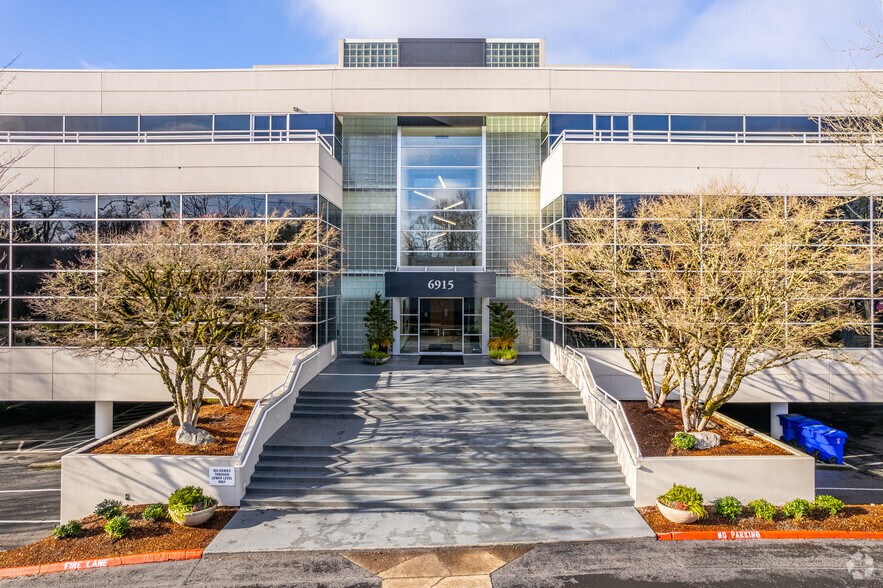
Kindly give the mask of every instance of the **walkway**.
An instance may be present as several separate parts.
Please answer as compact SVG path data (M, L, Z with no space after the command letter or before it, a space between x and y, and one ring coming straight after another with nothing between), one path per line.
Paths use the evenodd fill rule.
M267 443L243 501L243 509L208 549L214 552L302 549L352 549L470 545L647 536L651 533L636 512L609 442L589 423L577 390L540 357L521 357L515 366L494 366L482 357L466 358L463 366L426 367L417 365L417 359L397 357L384 366L369 366L352 357L338 360L302 389L291 418Z

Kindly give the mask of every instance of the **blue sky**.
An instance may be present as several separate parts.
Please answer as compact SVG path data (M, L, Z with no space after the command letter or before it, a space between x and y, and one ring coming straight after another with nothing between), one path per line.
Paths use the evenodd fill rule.
M312 64L337 63L337 38L418 37L545 37L548 64L594 64L673 68L787 68L800 69L883 66L881 62L843 51L866 43L866 37L858 25L881 31L882 0L39 0L0 0L0 57L4 62L19 55L15 68L109 68L142 69L245 68L258 64Z

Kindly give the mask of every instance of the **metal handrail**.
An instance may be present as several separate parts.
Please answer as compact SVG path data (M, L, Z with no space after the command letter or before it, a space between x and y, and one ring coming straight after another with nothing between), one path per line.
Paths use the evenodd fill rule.
M611 416L616 424L617 430L628 452L630 461L635 468L639 467L637 460L643 457L633 431L626 416L621 402L597 385L590 367L585 356L577 350L568 345L565 349L565 357L575 362L580 368L589 383L589 392L598 400L600 404ZM629 434L627 438L617 415L606 405L605 399L613 402L618 409L619 414L624 422ZM596 392L600 392L604 396L600 399ZM629 442L629 438L634 446L634 453ZM579 356L579 360L572 356Z
M304 364L318 356L318 353L313 353L301 362L301 357L317 350L314 344L294 356L282 384L269 392L257 400L243 431L249 431L249 438L246 440L240 439L233 456L240 456L234 467L241 468L247 461L253 448L257 434L268 411L290 394L293 390ZM249 426L257 417L259 420L253 429L249 430ZM244 442L248 444L247 450L243 453L240 449ZM274 398L275 394L281 390L286 391L278 397Z
M333 148L325 137L317 130L207 130L161 131L100 131L80 132L48 131L44 132L22 131L0 131L0 142L11 143L87 143L91 144L112 143L213 143L217 142L226 143L244 142L253 143L278 142L307 142L314 141L320 143L328 152L333 154Z
M853 133L822 131L814 132L762 131L688 131L623 129L621 130L580 130L562 131L548 149L551 153L561 142L634 142L665 143L678 142L751 144L755 143L814 144L839 142L837 138L848 137L849 144L861 139L870 144L876 144L876 133Z

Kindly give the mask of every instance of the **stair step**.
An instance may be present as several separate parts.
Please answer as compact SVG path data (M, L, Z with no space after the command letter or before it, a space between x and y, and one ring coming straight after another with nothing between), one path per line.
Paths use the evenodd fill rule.
M441 500L428 500L418 497L410 499L380 500L374 498L362 499L331 494L317 494L305 499L297 499L285 494L259 494L249 492L241 501L241 507L320 509L404 511L443 510L508 510L566 508L618 507L634 506L634 500L627 494L611 496L607 495L580 498L568 497L509 497L497 500L460 498Z
M318 410L298 409L291 413L291 418L314 418L359 419L367 421L394 420L429 421L521 421L568 420L581 417L585 419L585 415L573 412L548 412L532 413L526 412L492 413L488 411L452 412L427 412L423 413L399 411L357 410L348 409L344 410L330 409Z
M404 390L394 389L367 389L355 391L327 390L317 390L301 389L298 394L298 399L346 399L359 398L385 400L401 399L408 400L416 399L451 400L457 399L466 400L531 400L535 399L568 401L582 403L579 394L573 390L564 391L546 390L524 391L484 390L480 391L460 390L449 391L439 390L413 389Z
M467 484L447 483L436 485L391 483L382 485L375 483L329 484L286 483L283 479L278 481L254 481L249 484L247 493L288 494L294 497L300 496L308 499L316 492L333 490L333 494L341 496L359 496L367 498L400 497L405 499L421 497L453 497L500 498L520 496L530 497L567 496L580 497L596 495L628 494L628 486L622 481L608 481L572 484L549 484L541 486L528 483L509 482L498 484L471 483Z
M550 455L526 452L512 452L472 456L457 454L438 456L430 453L412 454L353 453L344 455L330 455L326 453L305 451L296 453L282 452L262 453L258 466L266 465L270 467L277 464L296 464L305 467L325 467L331 464L363 464L370 467L381 467L394 464L398 467L421 465L442 468L458 468L469 467L484 469L502 464L518 464L522 466L540 467L552 463L559 467L587 467L591 463L593 468L598 464L619 466L613 453L588 453L584 455L572 454L563 459L561 455Z
M492 474L474 474L443 472L432 474L416 475L412 472L391 472L359 474L347 471L335 475L281 471L264 471L252 474L251 483L278 483L309 484L321 486L333 486L337 485L383 483L392 487L400 485L439 485L443 484L462 485L479 484L502 485L534 485L541 486L555 484L589 484L601 482L623 482L623 474L617 471L605 472L590 472L550 475L551 472L539 472L531 474L500 473Z
M500 443L494 444L465 443L457 445L441 445L433 446L421 444L419 441L410 443L403 439L394 439L387 443L379 443L374 439L370 443L358 444L342 443L331 446L291 445L266 444L261 456L282 455L299 452L323 455L327 457L349 455L353 453L372 453L376 455L429 454L437 456L454 456L469 458L487 456L494 458L499 454L515 453L520 454L533 454L538 458L561 458L563 453L567 456L589 454L596 452L612 452L612 445L606 440L588 441L582 444L569 444L534 446L530 445L512 445Z
M518 465L496 463L497 460L442 460L432 461L396 460L368 461L343 459L333 463L317 458L312 464L310 459L300 460L289 460L273 458L262 459L256 464L255 474L266 472L284 472L310 474L319 476L340 473L350 475L429 475L446 474L454 471L462 475L470 474L519 475L542 474L550 476L577 474L592 474L606 472L622 473L619 464L613 459L606 456L603 461L574 463L569 460L563 463L550 463L541 461L516 463Z

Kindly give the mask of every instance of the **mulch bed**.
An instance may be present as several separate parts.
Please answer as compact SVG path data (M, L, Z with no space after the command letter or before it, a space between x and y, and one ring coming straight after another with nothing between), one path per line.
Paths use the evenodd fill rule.
M841 531L883 531L883 505L856 505L846 507L838 514L825 518L815 516L796 520L787 518L778 512L772 521L755 518L747 508L743 510L743 516L734 523L710 509L707 517L694 523L685 525L670 522L661 515L656 506L637 508L640 514L656 533L703 531L732 531L755 530L759 531L810 530Z
M679 456L750 455L792 455L788 451L761 438L733 427L713 416L710 422L715 424L706 430L719 434L721 438L720 446L704 450L686 450L673 447L670 442L676 432L682 431L682 420L678 403L669 401L663 408L650 409L645 401L626 401L622 404L643 456L648 457Z
M96 454L180 455L207 455L232 456L255 403L244 401L240 407L224 407L216 403L207 403L202 405L197 426L208 431L217 439L217 443L201 446L192 446L180 444L175 441L175 434L178 427L170 424L163 418L114 438L103 444L92 449L89 453Z
M239 508L219 506L210 520L198 527L184 527L167 520L152 522L142 519L141 514L147 504L125 507L125 514L130 517L131 529L124 539L113 541L102 531L105 521L93 515L80 520L84 527L82 536L60 540L50 537L35 543L0 553L0 568L30 566L40 564L174 550L205 548L229 521Z

